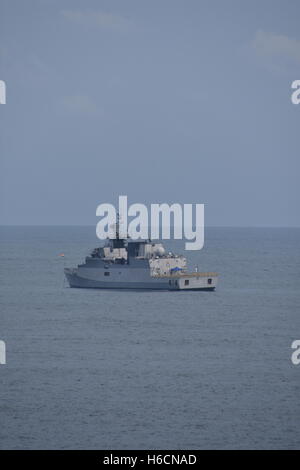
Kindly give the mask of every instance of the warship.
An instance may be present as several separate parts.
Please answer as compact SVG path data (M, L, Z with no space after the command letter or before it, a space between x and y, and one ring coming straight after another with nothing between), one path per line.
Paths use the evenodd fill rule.
M213 272L199 272L197 268L194 272L187 272L187 261L185 257L166 251L162 243L153 243L150 239L146 240L142 239L135 240L119 237L119 229L116 229L115 238L108 238L101 247L95 248L85 259L85 263L79 265L75 268L65 268L64 271L70 287L77 288L152 290L168 290L177 291L182 290L213 291L217 284L218 274Z

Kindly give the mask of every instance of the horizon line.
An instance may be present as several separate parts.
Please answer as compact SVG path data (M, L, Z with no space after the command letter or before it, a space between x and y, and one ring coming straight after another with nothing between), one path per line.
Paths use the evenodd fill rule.
M279 226L273 225L208 225L204 226L204 230L207 228L261 228L276 228L280 229L289 228L300 229L300 224L299 226L291 225L290 226L286 225L277 225ZM94 225L90 224L0 224L0 227L95 227Z

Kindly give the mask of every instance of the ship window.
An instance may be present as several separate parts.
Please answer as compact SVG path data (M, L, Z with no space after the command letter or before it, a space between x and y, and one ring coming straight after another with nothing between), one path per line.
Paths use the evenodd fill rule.
M185 285L189 285L189 280L185 280Z
M109 276L110 274L110 272L106 272L108 271L104 272L104 276Z
M208 278L208 282L207 280L208 284L212 284L212 279L210 278Z

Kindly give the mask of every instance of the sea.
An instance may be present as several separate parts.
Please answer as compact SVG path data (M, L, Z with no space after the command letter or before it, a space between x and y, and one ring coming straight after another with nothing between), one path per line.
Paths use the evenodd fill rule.
M0 338L6 345L6 365L0 365L0 449L300 449L300 366L291 362L293 340L300 340L300 228L206 228L205 245L201 251L184 251L184 241L165 241L168 250L185 253L192 271L197 265L200 271L218 271L219 283L215 292L171 292L76 289L69 288L63 273L64 266L73 267L82 262L91 249L100 244L95 235L95 227L54 226L1 227L0 232Z

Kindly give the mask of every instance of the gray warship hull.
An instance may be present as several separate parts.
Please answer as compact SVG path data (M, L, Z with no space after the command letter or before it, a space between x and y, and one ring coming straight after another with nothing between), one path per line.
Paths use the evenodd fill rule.
M111 266L109 271L104 269L94 268L83 268L65 268L65 275L71 288L77 288L106 289L145 290L170 290L174 291L183 290L194 290L213 291L217 283L217 273L184 273L176 275L152 276L149 273L149 269L134 268L128 269L124 268L120 269Z

